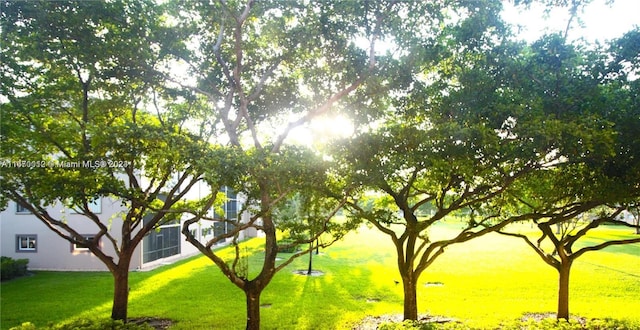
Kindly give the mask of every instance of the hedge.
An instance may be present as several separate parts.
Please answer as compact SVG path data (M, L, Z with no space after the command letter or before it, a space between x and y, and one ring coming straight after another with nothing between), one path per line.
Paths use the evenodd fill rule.
M27 271L27 267L29 260L27 259L19 259L15 260L9 257L2 256L1 258L0 256L1 264L0 268L1 278L2 281L8 280L13 278L26 275Z

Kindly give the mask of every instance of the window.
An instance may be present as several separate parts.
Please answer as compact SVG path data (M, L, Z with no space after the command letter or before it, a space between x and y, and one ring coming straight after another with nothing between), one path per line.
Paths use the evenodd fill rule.
M37 235L16 235L16 252L37 252Z
M90 211L96 214L100 214L101 212L101 200L100 198L96 199L96 200L88 202L88 207ZM76 209L71 208L70 213L72 214L76 214L81 213L83 212L80 212Z
M160 226L159 231L153 230L143 238L143 263L147 263L156 260L169 257L175 255L180 254L180 225L170 225L166 226Z
M208 227L206 228L202 228L202 236L206 236L211 235L212 231L212 227Z
M235 225L232 222L238 221L239 212L238 211L238 204L239 204L236 192L232 189L228 187L221 187L223 188L219 191L225 194L226 198L225 202L222 206L222 214L216 214L216 217L220 218L223 221L217 221L213 223L214 236L217 237L228 233L234 230Z
M237 220L238 214L238 202L237 195L232 189L227 187L224 187L219 191L225 194L226 199L223 204L221 209L222 213L215 214L217 218L225 219L233 221Z
M86 247L82 246L78 244L72 244L72 251L88 251L90 250ZM95 237L95 235L83 235L83 238L88 241L93 240Z
M31 212L26 208L20 204L18 203L16 203L16 213L25 214L30 214Z

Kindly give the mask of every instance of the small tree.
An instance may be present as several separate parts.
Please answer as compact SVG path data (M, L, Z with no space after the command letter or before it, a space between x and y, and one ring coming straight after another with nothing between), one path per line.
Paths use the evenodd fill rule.
M632 237L606 240L600 243L580 244L581 248L576 248L578 242L607 223L639 228L617 218L628 207L607 205L603 200L577 200L574 195L568 195L560 200L556 199L558 194L549 191L553 189L566 191L566 186L559 184L555 179L562 176L555 171L547 174L554 177L538 182L546 186L540 198L530 197L520 197L521 209L525 208L531 211L533 222L539 231L538 237L525 233L519 233L508 230L499 230L501 234L520 238L540 256L543 261L558 271L557 319L569 319L569 288L571 267L578 258L587 252L601 250L610 246L636 243L640 243L640 238ZM542 201L556 200L551 204L546 204ZM571 180L575 180L577 176L572 176ZM537 189L535 194L542 193ZM601 192L602 196L607 196ZM563 171L567 171L566 167Z
M244 291L247 301L247 328L257 327L259 320L260 295L275 273L283 269L297 258L313 250L312 243L324 235L330 235L331 239L325 241L319 245L325 248L344 235L346 227L335 222L334 216L349 196L342 194L339 190L335 193L324 192L322 203L308 204L326 209L304 222L287 222L286 217L278 218L278 205L285 205L285 201L296 198L295 192L309 196L313 195L313 187L330 187L324 162L308 150L286 146L277 157L271 157L253 165L260 167L259 171L250 164L256 159L248 159L246 171L250 173L264 173L273 185L268 190L258 185L249 184L245 175L240 185L232 186L245 200L245 205L235 218L212 216L209 211L221 198L215 194L205 199L189 202L177 207L173 211L186 215L182 231L189 242L216 264L233 284ZM248 269L247 256L241 247L239 237L240 231L254 229L266 234L267 241L264 246L265 260L262 269L255 271ZM205 241L200 241L191 233L190 226L201 221L216 221L231 225L231 229L225 233ZM222 255L212 249L213 245L230 240L236 252L230 257ZM294 235L292 240L277 243L276 224L281 231L289 230L294 233L309 232L309 235ZM308 247L296 252L280 263L276 263L276 257L279 252L309 243ZM271 201L268 208L261 207L258 201L264 203L266 198ZM221 187L210 181L204 177L211 187Z
M303 244L308 244L308 251L309 259L307 271L307 275L311 275L313 268L313 253L314 249L318 252L320 246L325 247L340 239L353 224L349 222L327 221L335 216L344 203L340 203L335 205L335 200L312 193L304 195L298 193L278 208L274 217L282 230L286 231L288 235L288 244L281 247L286 248L290 245L292 249ZM315 233L323 233L321 237Z

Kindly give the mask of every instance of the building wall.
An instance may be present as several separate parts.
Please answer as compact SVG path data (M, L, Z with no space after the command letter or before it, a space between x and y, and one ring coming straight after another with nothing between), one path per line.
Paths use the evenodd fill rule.
M29 268L41 270L87 270L92 271L107 270L103 263L91 253L83 249L74 248L71 243L56 234L31 213L18 212L16 203L10 202L8 208L0 213L0 233L2 240L0 247L0 255L15 258L24 258L29 259ZM90 220L59 204L47 209L54 218L64 219L81 233L89 235L97 233L99 229ZM99 217L107 224L110 218L113 222L111 227L115 229L120 227L118 214L122 209L119 202L104 198L97 204L100 205ZM16 239L17 235L36 235L36 251L21 251L17 247ZM111 244L103 237L100 243L104 251L115 256L115 252ZM136 266L141 262L137 252L132 261L132 266Z
M10 202L8 208L0 213L0 255L18 259L29 259L29 269L40 270L107 271L106 267L97 257L87 250L74 248L71 243L56 234L32 214L25 212L18 212L16 203ZM157 246L161 240L170 239L166 231L154 232L147 236L137 248L130 263L130 270L147 270L191 256L199 254L198 250L186 240L181 233L183 223L164 226L167 230L172 227L171 239L175 240L175 228L177 228L179 248L171 251L179 253L172 255L162 254L160 259L153 259L159 255L151 257L149 253L145 256L145 247ZM109 198L102 198L99 203L100 207L97 213L104 224L110 224L111 234L119 241L122 220L121 214L125 211L120 202ZM55 218L66 219L70 225L81 233L89 235L97 233L99 229L93 222L61 205L56 205L47 209ZM201 241L206 241L213 238L215 223L211 221L202 221L191 226ZM33 235L36 239L36 247L34 251L20 251L17 240L18 235ZM100 243L103 250L109 255L116 257L115 251L110 241L103 237ZM240 239L255 236L241 233ZM244 215L243 220L248 222L248 216ZM238 203L242 203L242 199L238 197ZM222 245L232 240L228 239Z
M618 220L624 221L632 225L635 225L635 218L631 212L625 210L619 215Z

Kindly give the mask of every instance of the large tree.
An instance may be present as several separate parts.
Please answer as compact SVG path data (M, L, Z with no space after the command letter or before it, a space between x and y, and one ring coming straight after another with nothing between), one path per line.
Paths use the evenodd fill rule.
M330 115L332 109L348 109L364 120L371 116L364 102L376 102L373 96L406 72L399 69L391 52L402 53L418 45L415 40L428 39L432 30L440 28L445 7L452 4L417 2L378 1L337 1L309 3L301 1L248 1L176 2L173 20L186 24L177 24L185 33L186 47L192 51L181 57L196 81L175 81L185 88L207 98L210 108L210 122L225 135L229 145L249 160L246 170L233 188L245 195L254 216L245 224L236 226L226 237L231 238L240 230L254 227L264 232L265 259L257 275L248 278L231 267L211 249L211 242L200 244L190 237L188 227L183 230L189 240L214 262L234 284L245 292L247 303L247 329L258 329L260 320L259 298L261 293L281 267L276 264L277 253L282 249L277 240L278 225L273 211L276 206L302 189L305 178L296 172L303 160L291 153L285 143L293 129L305 125L315 118ZM385 55L379 47L384 42L390 48ZM203 211L195 209L189 213L199 216L205 215ZM340 196L336 202L340 204L346 196ZM322 233L316 232L311 238Z
M519 59L523 45L509 41L505 27L499 19L500 5L487 3L479 9L459 7L456 15L463 21L449 26L433 36L432 43L425 44L419 51L420 59L412 69L411 82L389 93L385 120L362 130L357 136L338 147L336 154L341 156L346 176L370 195L373 191L374 200L367 208L361 203L351 204L354 216L367 220L392 240L396 250L398 268L404 288L404 319L418 319L416 290L420 276L450 245L462 243L501 228L512 221L521 220L521 216L505 217L500 210L509 200L506 192L510 186L528 174L551 165L557 158L548 155L557 139L553 134L538 133L540 117L525 118L517 115L530 111L519 86L513 86L513 76L521 73ZM466 218L459 230L447 237L434 236L428 230L453 215ZM428 205L431 212L427 216L419 216L420 210ZM536 133L538 138L530 139Z
M159 9L153 1L121 2L81 1L3 1L1 5L2 39L2 88L0 134L2 169L0 180L3 204L9 199L24 207L56 234L74 244L85 247L103 262L114 278L112 319L126 320L129 288L128 279L131 258L145 236L164 222L165 211L178 202L201 177L202 169L196 160L204 154L213 162L215 152L205 142L207 131L197 134L187 130L187 119L197 111L197 104L175 104L168 90L162 88L157 71L163 67L166 49L163 43L171 38L162 27ZM105 219L90 207L95 200L103 197L119 201L124 208L120 219ZM64 215L50 212L50 207L56 205L71 208L86 219L82 224L67 220ZM150 106L155 102L164 104L162 109ZM87 222L94 232L87 232Z
M600 250L613 245L639 243L640 238L630 236L606 239L597 243L588 243L588 235L607 224L634 226L618 219L622 212L636 205L640 196L639 176L638 137L636 132L640 129L637 75L639 62L637 41L640 34L635 30L612 42L608 49L587 50L575 44L567 44L564 37L556 34L547 36L532 45L527 67L535 69L535 78L527 90L537 95L541 105L537 110L547 119L545 124L553 126L560 138L553 152L560 160L546 170L531 175L509 193L515 198L517 214L536 214L532 221L538 230L537 234L500 231L505 234L521 238L548 264L557 270L559 275L557 317L567 320L569 316L569 293L570 271L575 260L587 252ZM556 130L561 124L570 130Z

